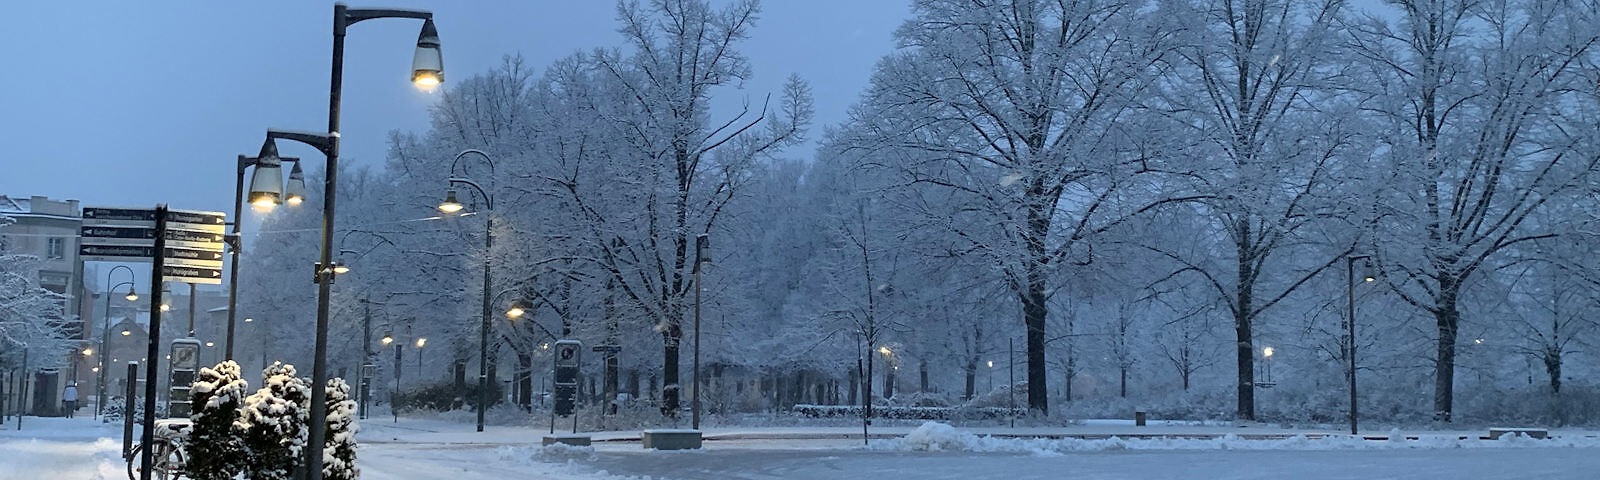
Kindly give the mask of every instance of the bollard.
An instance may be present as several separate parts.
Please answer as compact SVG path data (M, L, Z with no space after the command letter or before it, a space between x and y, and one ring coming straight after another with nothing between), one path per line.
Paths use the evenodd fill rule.
M138 362L128 362L127 391L125 396L123 418L124 422L123 435L123 458L128 460L132 447L133 421L134 412L133 407L136 403L138 378Z

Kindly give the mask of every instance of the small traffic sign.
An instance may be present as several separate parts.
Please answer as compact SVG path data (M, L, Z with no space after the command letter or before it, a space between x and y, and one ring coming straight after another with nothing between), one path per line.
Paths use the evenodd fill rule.
M176 228L168 228L165 239L171 242L208 243L214 243L220 245L223 243L225 235L221 233L213 233L201 231L187 230Z
M191 211L185 210L168 210L167 219L169 223L180 223L177 227L196 230L222 232L225 224L225 214L221 212Z
M207 268L165 264L162 269L164 281L202 284L221 284L222 273L220 268Z
M128 245L81 245L79 254L84 261L150 261L154 251L154 246Z
M83 207L82 216L85 220L153 222L155 218L155 211L152 209L130 208L88 207Z
M80 228L80 235L86 239L99 238L122 239L154 240L155 236L155 228L111 226L84 226Z
M202 267L213 267L220 268L223 263L223 253L217 251L177 248L165 248L164 261L169 264Z

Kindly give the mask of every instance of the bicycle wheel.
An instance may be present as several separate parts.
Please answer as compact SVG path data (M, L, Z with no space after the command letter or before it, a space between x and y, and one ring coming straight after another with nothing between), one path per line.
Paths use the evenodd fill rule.
M157 439L152 442L154 446L153 451L151 478L163 480L173 480L181 478L184 465L184 457L181 448L173 442L163 439ZM148 450L141 444L134 447L130 456L127 467L130 480L140 480L140 476L143 459Z

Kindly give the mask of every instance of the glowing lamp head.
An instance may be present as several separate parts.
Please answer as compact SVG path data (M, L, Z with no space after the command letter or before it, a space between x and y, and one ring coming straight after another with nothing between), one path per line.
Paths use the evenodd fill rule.
M296 206L300 204L304 201L306 188L303 170L297 160L291 170L284 192L287 203L292 206Z
M206 347L214 347L214 342L207 341L205 344Z
M255 169L252 177L248 201L251 205L259 209L270 209L281 203L283 188L283 181L281 167L281 163L274 140L269 138L263 144L255 162Z
M336 261L333 266L333 272L336 274L342 275L347 273L352 269L342 261Z
M159 310L162 312L168 312L171 310L171 306L168 304L163 303L159 306Z
M412 82L418 87L427 90L435 87L444 81L440 43L434 22L430 19L426 19L419 34L413 61Z
M464 205L459 202L457 198L457 193L455 189L448 189L446 195L446 199L437 207L440 211L447 214L451 214L459 212L464 209Z
M381 343L386 346L390 345L394 340L391 335L386 335L381 339Z
M85 356L89 356L93 354L94 350L91 348L84 348L81 353Z
M124 329L119 333L123 336L129 336L131 335L131 331L126 329Z
M427 338L419 338L415 340L415 345L417 348L421 348L425 346Z
M251 317L248 317L244 319L244 322L249 323L253 322L255 320Z
M134 291L131 286L128 291L124 297L127 301L132 302L136 301L140 298Z
M514 301L506 313L507 317L515 319L520 318L525 315L528 308L532 308L525 302L521 301Z
M994 363L991 359L991 361L987 361L987 366L988 368L992 368L994 367Z
M880 347L879 352L884 355L890 355L892 354L891 350L886 347Z
M1265 347L1262 352L1264 357L1269 358L1274 355L1275 351L1273 347Z

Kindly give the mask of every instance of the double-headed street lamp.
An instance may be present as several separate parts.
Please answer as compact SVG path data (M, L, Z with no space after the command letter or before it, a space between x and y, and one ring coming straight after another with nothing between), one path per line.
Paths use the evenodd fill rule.
M493 243L493 223L494 201L493 196L471 179L452 176L446 180L450 185L463 184L470 186L485 200L488 214L485 218L485 231L480 337L480 360L479 395L477 413L477 431L483 432L485 424L485 411L488 405L488 385L487 346L491 324L491 255ZM462 158L469 154L476 154L486 161L490 170L490 179L493 180L495 173L495 164L492 158L482 150L468 149L457 154L453 160L450 170L451 175L455 174L456 167ZM465 208L457 199L456 190L451 188L446 191L446 198L438 207L443 213L450 214L459 212Z
M305 196L304 174L298 158L277 156L275 145L263 145L263 151L269 146L274 150L261 152L255 157L242 155L237 156L234 213L231 233L225 237L229 246L230 258L228 313L224 346L224 360L232 360L234 356L235 327L239 258L242 242L240 232L242 221L243 206L246 201L256 209L267 210L285 202L292 206L302 203ZM281 162L292 162L294 165L285 184L281 170ZM247 197L244 188L245 172L254 166Z
M1359 259L1362 264L1362 278L1364 282L1373 282L1375 278L1369 255L1351 255L1346 257L1347 263L1347 297L1348 303L1347 328L1346 355L1348 360L1349 420L1351 435L1358 435L1357 406L1356 352L1354 292L1356 273L1356 263Z
M340 138L340 113L345 35L348 26L362 21L381 18L410 18L424 21L416 43L411 79L414 84L428 89L443 82L443 70L439 39L429 11L396 9L352 9L340 3L334 5L332 56L330 78L328 125L325 133L294 132L269 130L263 150L263 157L277 158L274 140L280 138L306 143L320 150L326 157L323 198L322 242L316 277L319 287L313 366L312 392L308 446L305 451L305 470L308 480L322 479L324 442L326 431L326 382L327 376L326 353L332 278L333 235L337 190L338 158Z
M111 284L111 276L119 269L125 269L128 273L130 280L116 284L107 290L103 321L102 336L100 344L100 350L101 354L97 371L97 397L96 416L100 414L106 402L106 391L104 385L106 380L108 344L109 325L111 294L118 288L127 286L128 290L124 298L130 302L137 301L139 297L135 292L133 287L135 274L131 268L125 265L118 265L107 271L107 284Z

